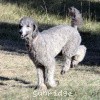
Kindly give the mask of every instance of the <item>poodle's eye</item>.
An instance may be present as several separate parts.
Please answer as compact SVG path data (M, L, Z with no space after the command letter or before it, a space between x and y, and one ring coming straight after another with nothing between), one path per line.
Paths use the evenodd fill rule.
M30 27L28 24L27 27Z
M20 30L22 27L20 24L19 26Z

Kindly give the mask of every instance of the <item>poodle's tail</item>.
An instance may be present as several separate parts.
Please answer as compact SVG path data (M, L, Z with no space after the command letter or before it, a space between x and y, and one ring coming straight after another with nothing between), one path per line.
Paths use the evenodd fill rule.
M80 28L83 26L83 19L81 14L79 10L74 7L70 7L69 9L68 7L69 13L69 14L71 17L71 26L77 28L75 29Z

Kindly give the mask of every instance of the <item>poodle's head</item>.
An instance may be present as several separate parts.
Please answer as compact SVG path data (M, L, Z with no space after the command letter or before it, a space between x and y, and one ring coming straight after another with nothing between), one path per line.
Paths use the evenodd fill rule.
M24 39L31 36L33 37L37 32L38 31L38 27L36 23L32 18L28 17L24 17L20 20L19 25L19 32L21 36L22 39Z

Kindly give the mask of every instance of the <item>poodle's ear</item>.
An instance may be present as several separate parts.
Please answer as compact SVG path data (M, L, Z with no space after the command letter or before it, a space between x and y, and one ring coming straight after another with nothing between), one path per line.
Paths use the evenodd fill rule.
M33 32L37 32L38 31L38 27L37 24L33 24Z

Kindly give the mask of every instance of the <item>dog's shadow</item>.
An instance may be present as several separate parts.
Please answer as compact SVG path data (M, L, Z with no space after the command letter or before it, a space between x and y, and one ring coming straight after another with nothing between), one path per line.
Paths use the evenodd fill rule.
M27 54L27 52L25 46L24 39L23 41L20 37L18 24L11 23L1 22L0 23L0 49L4 51L15 52L22 54L21 53ZM40 32L44 30L54 26L55 25L45 24L39 24L39 30Z
M35 90L36 86L32 84L32 82L27 81L16 77L12 78L6 77L4 76L0 76L0 85L3 86L9 86L13 87L26 88L34 88ZM16 82L17 84L18 82L18 85L14 84L9 85L9 81L13 81L12 80ZM20 86L19 84L20 82ZM7 83L7 81L8 81L8 82Z

